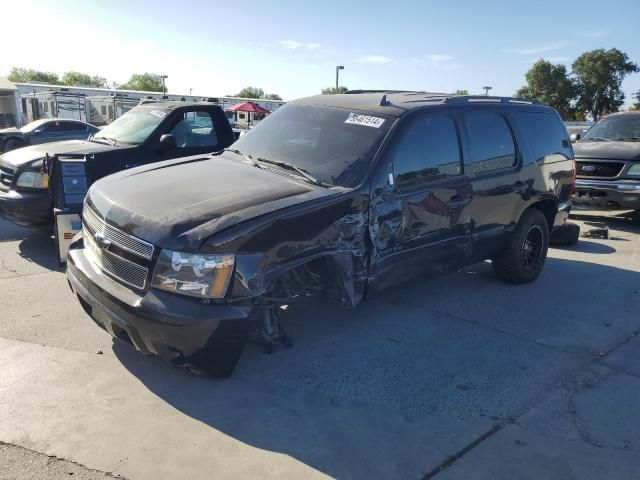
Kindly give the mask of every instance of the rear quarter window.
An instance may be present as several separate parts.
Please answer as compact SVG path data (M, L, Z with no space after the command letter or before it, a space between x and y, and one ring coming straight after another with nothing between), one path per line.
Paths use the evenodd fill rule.
M565 127L554 113L540 112L532 112L518 111L514 115L525 142L528 146L533 161L540 161L555 155L561 155L567 158L572 158L572 151Z

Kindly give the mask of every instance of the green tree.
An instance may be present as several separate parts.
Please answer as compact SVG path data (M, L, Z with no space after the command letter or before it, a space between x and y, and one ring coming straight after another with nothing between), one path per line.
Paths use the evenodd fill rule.
M527 84L519 89L516 93L516 97L531 99L537 99L554 107L560 114L563 119L568 120L576 119L580 115L572 105L576 98L577 90L574 81L570 78L564 65L555 65L548 61L541 59L534 63L530 70L525 75Z
M13 82L22 82L26 83L33 82L42 82L51 84L55 84L59 83L59 78L57 74L49 72L45 72L31 69L12 67L8 76L8 79Z
M330 87L322 89L321 92L324 95L329 95L338 93L342 94L348 91L348 88L344 86L339 86L337 92L335 87Z
M263 89L249 86L244 88L234 96L239 97L253 99L261 99L265 98L265 93Z
M92 76L88 74L74 71L64 72L61 81L62 84L72 86L83 86L99 88L107 88L107 82L104 77L96 76Z
M634 94L636 101L632 106L632 109L635 110L640 110L640 90Z
M615 48L607 50L598 49L583 53L576 60L572 66L576 81L578 93L577 106L596 120L606 114L617 111L624 103L625 95L621 88L624 78L630 74L639 71L638 65L630 61L628 55Z
M244 88L239 92L233 96L242 98L257 99L277 100L281 101L283 99L280 95L273 93L266 94L262 88L257 88L249 86Z
M163 92L162 84L162 80L159 75L152 73L145 73L143 74L134 74L130 77L129 81L123 84L119 85L119 89L144 91L157 92Z
M469 94L468 90L464 89L459 89L457 90L456 90L454 95L460 96L464 96L469 95Z

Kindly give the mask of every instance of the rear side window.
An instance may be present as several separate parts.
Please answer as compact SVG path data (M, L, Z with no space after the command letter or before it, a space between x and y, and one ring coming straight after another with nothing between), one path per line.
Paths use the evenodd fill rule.
M512 167L517 163L516 151L511 131L504 117L496 113L469 113L464 116L469 140L469 154L466 162L468 174L479 175Z
M525 112L521 111L515 113L516 119L529 147L532 158L535 161L541 160L550 155L561 154L568 158L572 158L572 152L565 128L558 118L553 113L533 112Z
M399 188L408 187L427 181L437 180L461 174L460 151L456 127L453 119L445 115L434 115L432 116L422 116L414 121L401 135L399 142L394 149L393 158L394 175Z
M82 131L86 130L86 126L84 124L72 122L64 122L63 127L64 131Z

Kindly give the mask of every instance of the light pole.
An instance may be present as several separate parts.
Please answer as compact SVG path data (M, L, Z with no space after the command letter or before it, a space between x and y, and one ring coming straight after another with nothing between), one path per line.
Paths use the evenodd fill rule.
M338 94L339 92L339 72L340 70L344 70L344 66L340 65L339 65L337 66L336 67L336 82L335 93Z
M484 86L482 87L485 91L485 96L488 96L489 95L489 91L493 89L492 88L491 86Z
M165 79L168 78L168 75L160 75L160 78L162 82L162 85L163 97L166 96Z

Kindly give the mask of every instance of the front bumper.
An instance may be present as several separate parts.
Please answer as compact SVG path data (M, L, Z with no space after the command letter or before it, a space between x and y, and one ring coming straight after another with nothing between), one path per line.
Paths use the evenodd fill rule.
M0 190L0 217L18 225L25 226L35 226L51 224L53 220L53 214L52 203L48 191L36 192L19 192L11 189L7 191Z
M251 307L242 307L225 304L206 304L154 289L149 290L143 294L139 294L111 279L99 270L88 260L81 239L72 244L67 261L67 277L70 286L86 313L102 328L118 339L125 341L144 354L154 355L179 366L195 366L208 373L217 376L229 376L238 360L252 324L247 320Z
M574 205L586 206L592 208L614 210L640 210L640 181L632 180L604 181L596 180L577 179L576 184L576 191L573 198Z

